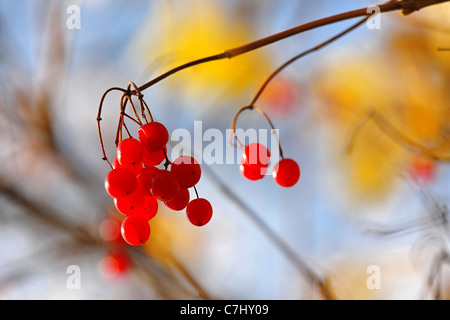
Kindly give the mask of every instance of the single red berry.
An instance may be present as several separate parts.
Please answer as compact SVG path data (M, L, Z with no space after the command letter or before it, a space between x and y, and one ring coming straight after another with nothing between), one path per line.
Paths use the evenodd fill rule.
M198 198L189 202L186 208L186 213L189 220L193 225L198 226L202 226L208 223L212 217L213 209L209 201L203 198Z
M408 165L411 178L416 182L430 183L436 175L436 163L431 159L425 156L421 155L414 155L410 160Z
M124 168L117 168L111 170L107 175L105 179L105 188L109 195L115 198L121 198L131 194L136 190L137 186L137 181L136 177L131 170Z
M164 202L167 207L173 210L178 211L185 209L189 202L190 198L190 194L188 189L183 187L181 187L179 192L177 196L172 200Z
M129 270L132 264L131 260L127 254L123 251L114 250L106 253L104 257L101 260L99 264L99 271L101 275L105 278L110 279L116 279L125 275Z
M142 209L144 207L145 197L140 193L136 191L135 192L125 197L119 198L114 198L114 203L117 210L121 213L125 215L131 215Z
M171 171L161 170L153 176L151 184L151 192L153 196L162 201L169 201L173 199L178 195L180 188L178 181L175 177Z
M263 145L259 143L252 143L248 145L247 145L244 150L243 158L246 164L253 165L257 167L267 167L270 161L270 153L268 149Z
M133 167L137 166L142 165L143 151L143 147L140 141L136 139L132 138L128 138L121 141L120 142L117 147L117 159L119 163L122 167Z
M106 218L100 223L99 228L99 233L102 239L103 238L105 241L110 242L114 242L120 238L120 223L117 219L111 218Z
M267 167L263 167L256 165L247 164L244 159L242 159L239 168L242 175L246 178L250 180L255 181L261 179L266 175L267 171Z
M137 192L138 192L143 195L147 196L151 196L151 189L152 179L155 174L161 171L161 170L155 167L143 167L137 176L137 183L138 181Z
M138 209L134 214L142 217L146 220L148 221L155 217L158 211L158 202L156 198L152 196L145 196L145 198L143 206Z
M112 163L112 167L115 169L116 168L120 168L122 167L118 161L117 157L115 158L114 159Z
M149 238L151 232L149 223L146 219L139 215L131 215L124 219L121 225L121 233L124 240L129 244L134 246L141 245L146 242Z
M162 150L167 143L169 139L169 134L165 126L158 122L152 122L144 124L138 130L139 139L146 150L151 153L156 152Z
M160 164L165 160L165 155L164 150L167 154L167 148L165 145L161 150L154 152L149 152L144 148L142 163L146 166L150 167L159 165Z
M190 156L180 156L173 161L171 165L171 171L177 179L181 187L190 188L197 184L200 179L201 175L201 168L196 159Z
M296 184L300 177L300 169L296 161L289 159L281 159L275 166L272 171L272 175L277 184L283 187L291 187Z
M141 164L138 165L129 167L126 167L126 169L128 169L132 171L136 176L142 169L143 168ZM112 164L113 168L122 168L125 167L121 165L118 161L117 157L113 160Z

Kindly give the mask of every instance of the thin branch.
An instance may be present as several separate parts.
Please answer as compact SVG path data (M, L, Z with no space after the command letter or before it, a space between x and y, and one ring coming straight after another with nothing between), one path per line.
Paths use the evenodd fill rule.
M357 136L364 126L367 124L369 120L372 120L377 127L388 137L393 141L404 148L413 152L419 152L430 157L435 160L442 161L450 161L450 156L437 155L436 151L440 150L437 148L429 148L420 144L409 138L402 133L398 130L389 122L382 116L374 110L370 110L366 115L362 117L351 133L350 138L347 144L346 149L346 153L351 153L353 150Z
M257 213L253 210L223 182L221 180L213 171L206 167L204 171L210 176L220 190L226 197L240 208L246 216L250 218L253 222L262 232L286 257L305 278L309 284L318 289L323 298L330 300L330 299L334 299L334 295L326 285L325 280L310 267L282 238L275 233Z
M281 32L232 49L226 50L222 53L196 60L182 65L170 70L139 87L139 92L146 89L173 74L184 69L207 62L230 58L261 48L295 35L324 26L358 17L368 17L373 14L365 8L359 9L331 16L310 22ZM404 15L410 14L425 7L441 3L450 1L450 0L391 0L384 4L378 6L380 13L401 10ZM137 92L134 90L129 93L136 96Z
M368 20L368 16L359 21L355 24L331 38L312 48L302 52L289 60L272 72L259 89L254 97L248 106L242 107L235 115L232 121L230 128L230 144L235 147L235 144L231 141L233 136L241 148L244 144L240 141L235 132L235 128L237 120L240 114L245 110L253 110L255 109L261 113L265 117L269 124L272 129L272 132L276 135L275 128L271 120L267 114L260 108L254 105L270 82L277 75L288 66L294 62L307 55L321 49L347 34L360 26ZM283 151L278 136L276 136L278 143L279 147L279 152L282 159L283 157Z

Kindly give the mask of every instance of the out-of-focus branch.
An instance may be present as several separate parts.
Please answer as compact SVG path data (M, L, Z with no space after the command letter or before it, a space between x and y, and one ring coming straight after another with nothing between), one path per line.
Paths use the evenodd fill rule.
M445 162L450 161L450 155L448 155L448 140L446 137L442 139L441 144L431 148L420 144L406 136L398 130L386 119L380 114L374 110L371 110L364 115L351 133L349 140L346 147L346 152L350 154L353 150L357 136L362 129L368 122L370 120L389 138L396 143L408 150L421 153L435 160Z

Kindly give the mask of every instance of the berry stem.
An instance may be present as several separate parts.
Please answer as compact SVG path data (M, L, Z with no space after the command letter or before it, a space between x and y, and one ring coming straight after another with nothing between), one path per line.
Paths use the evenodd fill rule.
M193 188L195 192L197 200L198 198L199 200L199 195L196 187L194 184Z
M122 99L125 98L123 105L123 111L125 111L127 101L131 102L130 103L130 106L136 118L140 125L142 125L142 123L134 106L131 95L129 94L130 90L130 84L128 84L127 91L127 92L123 94Z
M165 163L163 165L165 168L165 170L168 170L168 166L171 165L171 161L169 159L166 151L164 147L162 150L164 154L165 158Z
M284 159L283 152L279 138L276 134L275 128L271 120L267 114L259 107L254 105L270 82L278 74L289 65L297 60L330 44L358 27L367 21L369 17L365 17L359 21L355 24L331 38L314 47L303 52L295 56L283 64L271 73L261 86L252 100L249 105L241 108L238 111L233 119L230 129L231 134L242 148L243 143L240 141L235 132L235 127L238 116L246 109L253 110L255 109L261 113L267 120L270 126L278 141L280 157ZM232 142L232 138L230 136L230 144L234 146L236 145Z
M330 44L343 36L348 33L352 31L367 21L369 17L365 17L359 21L355 24L333 37L312 48L305 51L295 56L283 64L270 74L258 91L248 106L254 106L256 102L267 86L272 79L284 69L291 64L297 60Z
M141 123L140 123L135 119L129 115L123 112L122 115L126 117L134 122L139 125L141 125Z
M244 144L240 141L235 132L236 123L239 116L243 111L248 110L256 110L262 114L265 118L269 124L272 130L272 133L275 135L278 142L279 149L280 155L283 159L283 152L279 138L276 132L275 126L274 125L270 118L264 110L257 106L253 105L248 105L239 109L237 113L235 115L230 126L230 144L235 147L237 146L232 141L232 137L234 137L238 144L240 148L244 147Z
M99 137L102 153L102 160L106 161L109 165L112 170L114 168L113 167L106 154L101 131L101 120L102 122L101 113L104 101L108 93L112 92L113 91L117 91L126 92L126 90L122 88L116 87L112 87L105 91L101 98L98 111L97 118L97 125Z
M128 128L125 122L123 121L122 120L122 124L126 131L130 139L131 137L132 139L132 136L129 130L128 129Z
M141 113L146 122L148 122L145 115L145 112L146 110L150 118L150 121L153 122L153 117L149 108L148 107L148 106L143 98L144 96L141 91L136 85L134 82L129 82L128 86L132 85L134 88L134 89L136 92L137 97L140 102L141 108ZM128 92L129 96L131 96L131 92L129 90Z
M119 121L116 133L115 144L116 148L117 147L119 143L122 139L122 127L123 121L123 117L122 113L119 117Z

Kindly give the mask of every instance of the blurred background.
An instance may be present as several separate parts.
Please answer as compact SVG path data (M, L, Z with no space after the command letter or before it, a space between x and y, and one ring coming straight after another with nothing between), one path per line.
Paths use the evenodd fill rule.
M116 234L122 216L104 190L104 179L110 167L102 159L96 120L101 95L110 87L126 87L130 80L139 85L177 65L223 51L309 21L382 2L315 0L282 1L268 0L172 0L0 1L0 218L0 299L448 299L449 253L448 205L450 200L450 89L450 4L437 5L406 17L397 12L381 15L379 30L363 26L327 47L292 64L271 82L258 101L278 129L285 156L297 160L302 171L300 181L290 189L280 188L269 175L256 183L242 178L237 164L202 164L203 175L198 185L199 194L211 202L215 211L211 222L200 229L190 224L184 211L175 213L161 206L157 216L149 222L153 231L147 244L139 247L126 246ZM241 152L230 147L225 133L239 108L249 103L267 76L291 57L324 41L356 22L348 20L305 33L232 59L207 63L180 72L143 92L154 117L172 131L183 127L193 133L194 121L202 121L202 129L214 128L222 131L225 152ZM113 153L121 95L113 92L107 96L102 113L102 131L108 156ZM268 125L258 112L246 112L239 118L238 127L268 129Z

